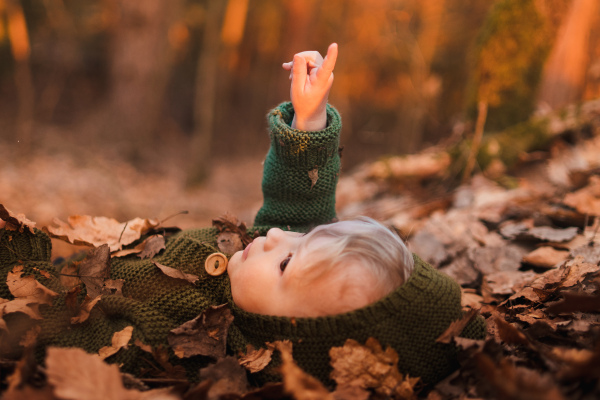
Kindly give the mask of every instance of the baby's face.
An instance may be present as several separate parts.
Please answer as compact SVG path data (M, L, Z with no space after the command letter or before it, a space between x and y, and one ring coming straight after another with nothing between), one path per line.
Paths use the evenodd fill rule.
M331 302L339 301L338 295L343 284L341 280L328 281L324 279L317 279L306 286L306 275L302 269L311 253L310 248L325 245L331 239L320 237L314 239L298 254L299 247L307 239L303 234L288 232L273 228L263 237L258 237L243 251L239 251L230 259L227 271L230 277L232 296L236 305L247 311L261 314L294 317L314 317L328 314L324 306Z

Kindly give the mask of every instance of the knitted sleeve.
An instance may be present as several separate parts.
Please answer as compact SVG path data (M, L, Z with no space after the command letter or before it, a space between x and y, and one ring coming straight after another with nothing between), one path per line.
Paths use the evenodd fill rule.
M254 222L255 226L274 226L303 232L314 226L330 222L336 217L335 208L335 190L340 170L339 139L341 120L339 113L331 106L327 105L327 127L320 131L309 132L292 129L290 125L294 115L292 104L288 102L279 105L268 114L270 132L271 146L264 163L264 171L262 185L264 199L263 206L259 211Z

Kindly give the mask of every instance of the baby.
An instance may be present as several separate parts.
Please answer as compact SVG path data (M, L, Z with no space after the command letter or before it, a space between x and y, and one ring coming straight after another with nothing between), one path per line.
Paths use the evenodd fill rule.
M376 338L384 347L392 346L399 355L398 369L431 384L448 375L457 365L454 345L435 343L438 336L455 320L462 316L460 287L407 250L399 237L369 217L335 223L335 188L340 169L339 149L340 115L327 102L337 55L337 44L331 44L324 60L317 51L299 53L282 67L291 72L291 103L283 103L268 113L271 147L264 164L263 184L264 203L249 231L260 233L245 249L230 256L226 274L212 277L205 269L205 261L216 249L217 231L213 228L186 230L168 238L165 249L151 259L140 259L134 255L111 259L110 279L123 279L123 296L105 295L83 323L71 323L72 312L65 302L66 290L60 288L59 273L50 262L50 240L39 230L35 234L10 232L0 228L0 298L11 299L4 277L16 265L23 265L23 271L60 294L52 306L44 309L38 342L41 349L49 346L80 347L93 353L110 344L113 334L127 326L133 326L133 336L128 349L123 349L106 360L119 364L124 371L142 375L148 368L148 355L133 343L137 340L154 348L168 347L168 335L171 330L194 318L211 306L227 303L234 317L227 336L228 351L232 354L246 353L249 344L258 349L275 340L289 339L293 344L293 357L302 369L330 384L329 350L350 338L363 343L370 337ZM201 356L179 359L169 347L170 362L183 364L192 379L198 379L197 371L211 360ZM255 384L281 379L276 355L266 368L249 376ZM157 268L154 261L199 277L195 284L167 277ZM484 338L484 324L477 318L461 334L467 338Z

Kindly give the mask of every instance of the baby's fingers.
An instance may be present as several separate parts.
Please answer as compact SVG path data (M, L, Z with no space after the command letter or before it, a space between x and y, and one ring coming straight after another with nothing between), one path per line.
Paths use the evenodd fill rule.
M323 62L321 67L317 71L317 78L320 79L329 79L329 78L333 71L336 63L338 52L338 47L337 43L332 43L329 47L325 58Z

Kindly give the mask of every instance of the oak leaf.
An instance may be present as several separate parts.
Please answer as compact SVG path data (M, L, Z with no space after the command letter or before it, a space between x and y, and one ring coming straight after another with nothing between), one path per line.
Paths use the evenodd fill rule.
M174 329L169 332L167 339L175 354L180 358L185 358L197 355L201 355L216 358L225 357L227 332L233 319L231 312L227 305L224 304L219 306L212 306L203 311L200 315Z
M414 388L421 378L411 378L400 373L397 367L399 358L395 350L389 347L384 351L378 341L369 337L364 346L352 339L347 339L343 347L332 347L329 352L333 369L330 376L340 386L358 386L364 389L373 389L377 394L398 399L416 399Z
M73 244L82 245L87 245L98 247L104 244L108 244L111 252L117 251L139 239L142 235L160 224L158 220L136 218L123 223L111 218L74 215L76 216L69 216L66 223L56 219L52 222L58 226L49 226L42 228L52 237L60 239Z
M26 299L33 303L51 305L54 297L58 295L57 293L49 289L37 281L34 276L28 276L22 277L24 267L21 265L17 265L7 275L7 281L6 283L11 293L15 298Z

